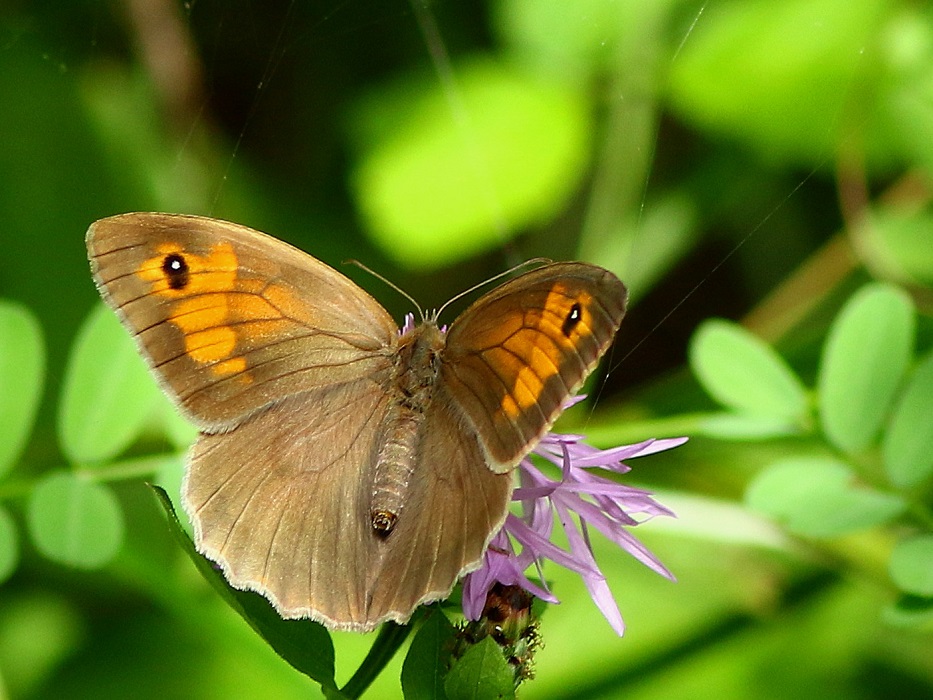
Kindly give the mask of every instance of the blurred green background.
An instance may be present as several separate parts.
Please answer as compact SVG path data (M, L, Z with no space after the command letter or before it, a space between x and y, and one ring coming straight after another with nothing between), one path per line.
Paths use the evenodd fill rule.
M930 361L933 299L933 8L905 0L657 0L494 0L410 5L400 0L213 0L13 1L0 5L0 371L0 568L0 697L316 697L316 686L277 657L207 586L173 540L144 479L178 486L181 445L191 436L171 418L108 315L101 314L86 262L83 232L97 218L129 211L187 212L230 219L284 238L332 265L358 258L430 307L528 257L581 258L613 269L630 287L633 304L594 391L599 401L567 422L602 445L687 434L688 446L633 464L632 483L650 486L679 520L644 524L637 532L680 579L672 585L597 540L596 547L629 628L621 640L611 632L575 577L548 570L561 603L543 616L537 679L520 689L525 698L933 698L931 499ZM743 493L774 460L804 455L842 460L845 480L870 488L872 517L842 528L797 526L766 499L774 480ZM803 381L790 384L796 408L779 419L741 414L759 376L741 376L729 394L730 360L709 367L694 329L712 316L737 320L780 353ZM832 354L823 343L836 313L856 290L872 280L885 282L877 306L863 305L860 338ZM336 634L338 679L347 679L372 641L370 636ZM368 274L343 266L401 321L408 303ZM905 579L889 569L891 550L911 536L921 541ZM400 697L397 658L366 697ZM897 441L911 440L916 477L897 473ZM77 522L85 540L61 543L54 530ZM813 487L805 500L818 521L825 503ZM804 492L810 471L789 469Z

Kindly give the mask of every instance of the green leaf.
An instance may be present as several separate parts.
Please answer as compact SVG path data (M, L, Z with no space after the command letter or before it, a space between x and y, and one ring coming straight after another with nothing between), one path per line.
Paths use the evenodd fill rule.
M716 439L732 441L758 441L799 434L801 430L792 426L785 420L764 416L721 412L710 414L699 420L694 434L702 434Z
M640 31L639 38L644 38L642 17L657 5L663 7L669 3L622 3L599 0L505 0L491 4L494 25L503 41L522 63L545 75L558 75L583 83L614 68L618 58L620 38Z
M882 20L885 3L881 0L785 0L777 4L768 0L753 0L731 5L729 11L705 14L671 65L670 97L673 108L688 122L752 145L769 159L817 164L824 153L836 146L842 124L840 117L852 98L853 80L865 63L864 46L871 44Z
M865 449L873 442L902 380L912 352L915 327L915 317L910 299L903 291L890 285L874 283L861 288L845 305L831 327L822 355L818 385L820 417L826 436L833 445L846 452L855 453Z
M907 505L898 497L857 485L854 475L846 464L830 458L814 457L787 458L773 463L756 476L749 485L745 495L747 505L776 519L792 532L809 537L833 537L885 523L905 511Z
M353 189L370 234L385 253L406 267L427 268L448 265L490 249L497 249L519 230L546 221L562 208L580 183L588 157L589 108L582 94L562 83L540 81L489 62L476 61L457 67L458 91L464 113L470 115L468 126L454 118L442 86L433 78L397 87L391 95L365 101L357 110L356 142L363 155L354 173Z
M195 564L200 572L220 595L270 646L282 658L297 670L318 682L326 689L336 690L334 678L334 650L330 635L322 625L306 619L296 620L283 620L268 601L257 593L232 588L210 560L198 553L192 541L181 525L171 501L163 489L153 486L153 491L159 503L166 514L169 527L173 535Z
M882 444L884 464L888 476L893 484L902 488L917 485L933 473L933 396L933 354L929 354L915 369L904 393L895 407L890 425L884 435Z
M930 107L933 96L933 73L929 69L933 59L933 15L927 2L897 7L884 23L884 29L876 35L878 55L884 64L883 75L877 83L868 120L860 130L864 138L863 148L866 153L877 153L876 162L901 162L904 171L933 172L933 142L926 136L933 132L933 111ZM882 278L905 273L933 282L933 259L931 255L929 209L924 198L881 197L873 199L872 208L902 210L896 216L918 220L896 222L897 232L886 231L889 223L872 221L858 231L860 258L868 260L871 268L884 257ZM886 241L891 232L894 238ZM914 231L906 230L913 225Z
M904 592L918 596L933 597L933 535L925 534L904 539L899 542L892 552L889 564L889 573L895 584Z
M0 506L0 584L7 580L16 569L19 557L18 538L14 521L8 511Z
M156 486L163 490L170 499L174 508L181 508L181 494L185 468L185 457L179 453L175 455L167 455L159 463L157 468L153 474L151 484ZM187 517L178 523L190 537L193 531Z
M928 244L933 238L933 217L928 210L906 206L901 202L897 205L883 206L871 213L870 223L859 230L867 245L866 250L874 270L879 270L888 278L933 286L933 245ZM933 84L928 74L924 79L933 89ZM924 149L933 153L929 143Z
M468 650L457 662L448 674L445 683L445 689L448 700L489 700L501 698L515 698L514 675L503 655L502 650L491 637L486 637Z
M160 400L160 391L150 375L131 338L108 308L100 304L94 308L79 331L68 362L59 410L59 436L63 450L70 460L76 463L100 462L115 457L128 447L138 436Z
M909 595L904 595L897 601L883 610L882 618L884 622L892 626L919 631L933 632L933 599L926 597L921 597Z
M440 609L435 606L425 618L412 642L402 667L401 678L402 689L406 700L446 700L447 696L444 691L444 681L450 661L451 653L451 643L455 634L454 628Z
M45 361L45 353L39 323L28 309L12 302L0 301L0 477L9 471L18 457L31 430L41 395Z
M27 522L30 534L38 550L50 559L66 565L89 569L99 568L111 561L121 547L124 536L124 523L119 503L110 489L85 479L71 472L59 471L48 474L38 481L29 498L27 509Z
M79 612L80 603L65 590L55 590L58 586L46 585L32 585L25 590L8 588L3 594L3 617L0 626L0 652L4 658L2 679L5 698L32 698L59 694L48 690L49 682L75 654L76 649L87 643L89 622L86 609Z
M173 445L179 449L187 449L193 444L198 434L198 430L193 424L183 417L177 409L172 405L170 401L164 400L162 410L162 417L166 435L171 443Z
M706 391L721 404L743 413L801 423L805 415L807 402L805 387L775 350L754 335L735 323L715 319L704 322L692 337L689 352L690 363L693 371Z

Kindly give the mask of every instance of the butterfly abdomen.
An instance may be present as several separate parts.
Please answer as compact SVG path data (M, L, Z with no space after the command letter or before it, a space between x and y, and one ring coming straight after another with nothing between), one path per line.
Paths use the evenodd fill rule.
M371 506L370 510L372 530L381 538L388 538L401 514L416 460L416 454L426 411L432 398L438 374L439 354L444 344L444 336L434 323L425 323L408 332L401 340L395 367L392 403L388 409L382 441L375 465Z

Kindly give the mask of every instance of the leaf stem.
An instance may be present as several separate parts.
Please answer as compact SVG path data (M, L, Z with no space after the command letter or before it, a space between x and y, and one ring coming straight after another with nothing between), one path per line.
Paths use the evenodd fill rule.
M389 621L381 627L377 638L360 666L343 688L339 692L347 698L358 698L381 672L398 650L409 634L412 628L412 623L401 625Z
M164 461L177 456L172 453L167 453L114 462L103 467L97 466L91 467L81 466L74 469L76 475L94 482L103 483L133 479L149 476L158 470Z
M157 471L165 460L174 458L178 455L171 453L155 455L115 462L103 465L72 467L71 472L82 479L95 483L107 483L141 478L150 476ZM0 483L0 501L13 500L27 496L34 489L37 480L49 472L43 472L36 478L23 478Z

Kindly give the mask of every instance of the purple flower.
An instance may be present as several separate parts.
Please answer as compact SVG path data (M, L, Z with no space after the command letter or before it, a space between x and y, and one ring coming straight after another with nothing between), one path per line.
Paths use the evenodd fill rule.
M672 512L655 501L647 491L619 483L594 473L595 466L623 475L631 469L621 461L670 449L686 442L687 438L655 439L601 451L582 442L583 436L548 433L532 452L562 468L559 481L548 477L526 457L520 464L520 485L513 494L513 500L522 502L523 516L509 514L502 528L494 537L486 551L482 567L466 576L463 585L463 609L467 619L476 620L480 617L488 593L495 583L520 586L535 596L552 603L559 602L547 588L541 570L543 560L548 559L581 575L592 598L615 631L621 636L625 630L623 620L605 578L595 560L590 543L589 528L594 528L651 569L672 580L675 576L629 532L629 528L657 515L674 516ZM554 520L552 511L556 514L569 542L569 552L550 542ZM531 581L524 573L533 563L540 585ZM522 547L516 552L515 543Z

